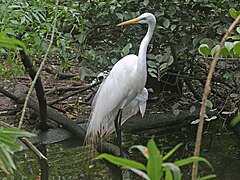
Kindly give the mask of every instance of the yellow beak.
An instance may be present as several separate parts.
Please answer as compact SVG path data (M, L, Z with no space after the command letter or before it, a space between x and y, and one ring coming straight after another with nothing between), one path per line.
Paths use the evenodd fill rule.
M139 19L137 18L135 18L121 23L119 24L117 24L117 26L121 26L131 24L133 24L139 21Z

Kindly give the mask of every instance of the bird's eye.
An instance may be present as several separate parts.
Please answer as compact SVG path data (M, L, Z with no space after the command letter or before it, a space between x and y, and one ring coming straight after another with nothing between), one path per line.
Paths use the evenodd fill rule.
M144 18L141 18L141 20L146 20L146 17L142 17Z

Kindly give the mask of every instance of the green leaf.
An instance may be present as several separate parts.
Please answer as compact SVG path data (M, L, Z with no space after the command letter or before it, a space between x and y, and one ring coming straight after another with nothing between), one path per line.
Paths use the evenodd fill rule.
M174 61L173 56L172 56L168 54L164 56L164 60L167 64L169 67Z
M14 20L10 20L11 23L15 25L18 25L20 23L18 21Z
M165 59L164 56L161 55L161 54L157 54L159 55L156 55L156 60L159 64L160 63L164 62Z
M172 30L170 31L174 31L176 29L177 25L171 25L170 29Z
M144 172L138 169L127 167L125 168L129 169L141 177L147 180L150 180L149 176Z
M168 167L165 171L166 176L165 174L165 180L173 180L173 178L171 170L170 170Z
M154 78L158 78L159 77L155 74L151 72L148 73Z
M0 134L0 142L5 144L8 148L9 150L13 151L17 150L21 150L22 147L21 144L20 144L16 141L15 137L12 138L8 136L3 136L5 135Z
M79 75L82 82L88 74L89 76L89 69L87 67L83 66L79 68Z
M0 73L1 75L4 71L3 65L4 64L0 63Z
M205 162L208 166L212 168L211 163L210 165L209 161L202 157L194 156L184 159L179 160L174 162L175 165L179 167L192 163L196 161L198 161Z
M112 64L116 64L118 61L118 59L117 58L113 58L111 61Z
M167 28L170 26L170 20L169 19L165 19L163 23L163 25L166 29Z
M32 24L33 22L33 18L30 12L26 12L25 16Z
M143 3L144 6L147 6L149 4L149 0L144 0Z
M162 166L171 170L173 173L174 180L181 180L182 175L179 167L172 163L163 163Z
M179 147L183 145L183 143L180 143L177 145L170 151L165 155L164 155L162 159L163 161L170 157Z
M201 177L196 180L207 180L212 179L218 177L214 174L212 174L202 177Z
M6 128L0 127L0 167L5 173L9 174L14 172L12 171L16 169L15 165L11 156L16 150L20 150L22 149L22 145L16 141L16 138L19 137L24 137L22 136L29 137L34 136L34 134L21 130L17 128Z
M85 40L87 36L86 33L81 33L78 37L77 39L80 44L82 44Z
M156 68L156 63L153 61L148 60L147 63L149 67Z
M191 113L195 112L196 108L195 106L191 106L190 110L190 114Z
M36 20L40 23L41 23L40 19L39 19L38 15L33 12L32 13L32 14Z
M148 68L148 72L150 73L154 73L157 74L158 73L156 69L152 68Z
M4 32L0 33L0 47L15 49L17 49L19 47L23 48L26 52L26 47L24 43L22 41L15 39L6 37L5 34L6 34L5 32L3 33Z
M208 38L198 37L202 40L199 41L200 44L207 44L210 49L214 46L214 43L212 39Z
M142 170L146 170L146 166L141 163L131 160L119 157L114 156L109 154L104 153L99 155L94 159L104 159L112 163L113 164L124 167L124 168L128 168L128 167L137 169Z
M173 112L174 116L177 116L180 112L180 110L178 109L174 109Z
M147 58L153 60L157 59L155 58L157 57L153 54L147 54Z
M234 126L239 123L240 123L240 114L236 115L233 119L230 124L232 125L230 126Z
M229 54L229 52L225 46L223 49L222 47L221 54L220 52L221 57L227 58Z
M149 156L147 152L148 152L148 151L147 147L140 145L133 145L135 146L131 146L130 149L131 150L136 148L137 149L148 159Z
M217 119L217 116L213 116L209 118L204 119L207 121L211 121Z
M240 42L239 42L235 44L233 48L234 55L236 56L240 56Z
M206 100L206 106L211 109L213 108L213 104L210 100Z
M46 52L48 48L48 44L46 42L42 42L41 45L42 50L45 52Z
M240 40L240 35L237 35L233 36L229 36L228 39L236 40Z
M168 63L164 62L166 63L161 64L159 68L160 73L161 72L167 68L168 67Z
M238 15L237 11L233 8L230 8L229 11L230 16L234 19L236 19Z
M5 147L4 146L0 144L0 164L1 166L0 167L6 172L4 173L10 174L8 173L13 173L13 170L17 169L16 168L16 167L13 161L9 151L5 149L7 148Z
M240 33L240 27L237 27L236 30L239 35Z
M162 175L162 158L156 145L153 139L151 139L148 143L147 147L148 147L149 152L149 156L147 164L147 173L151 180L157 180L161 179Z
M26 17L24 15L23 17L22 15L20 24L22 24L26 21Z
M36 136L36 135L25 131L17 128L0 128L0 134L3 135L7 135L17 137L24 137L22 136L29 137Z
M233 48L234 46L234 43L230 42L225 42L225 46L229 53Z
M220 45L217 45L213 47L210 53L211 53L211 55L213 58L216 53Z
M172 106L172 109L178 109L180 105L178 102L176 103Z
M123 14L121 13L116 13L116 16L121 20L123 20Z
M40 46L42 41L41 40L39 36L34 36L34 40L36 43L36 44Z
M132 45L133 44L129 43L122 49L123 54L122 52L122 56L125 56L129 54L131 47L132 49Z
M203 55L204 57L208 57L210 53L210 49L208 45L206 44L201 44L198 49L199 53Z

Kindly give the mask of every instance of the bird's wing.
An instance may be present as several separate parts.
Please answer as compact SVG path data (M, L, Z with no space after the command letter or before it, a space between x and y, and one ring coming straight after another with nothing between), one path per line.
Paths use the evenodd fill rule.
M145 112L146 106L146 105L148 97L148 92L146 88L144 88L128 105L123 108L122 117L122 119L121 124L125 123L129 118L136 114L140 111L140 112L143 117ZM115 131L114 120L113 118L112 121L108 122L110 123L109 125L108 134L112 134ZM113 111L111 117L116 117L118 111Z
M148 92L146 88L144 88L141 93L140 92L136 98L135 97L136 101L140 102L139 103L138 107L139 105L139 108L140 112L142 116L143 117L145 113L146 107L146 103L148 99Z
M135 55L128 55L116 63L105 80L101 84L94 98L92 106L93 106L89 123L86 136L86 141L90 141L90 143L96 143L98 135L101 137L107 133L109 128L110 122L113 122L117 112L124 104L128 104L137 94L133 89L130 89L133 83L133 79L130 77L135 70L137 63L138 57Z
M145 112L146 105L148 97L148 92L146 88L143 88L143 90L128 104L123 110L122 120L122 124L128 119L132 116L138 113L139 110L142 115L143 116Z

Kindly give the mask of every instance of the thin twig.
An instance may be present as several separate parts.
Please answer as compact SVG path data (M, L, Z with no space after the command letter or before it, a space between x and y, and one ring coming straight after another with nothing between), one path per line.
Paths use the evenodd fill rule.
M57 18L57 10L55 16L55 17L53 22L51 38L48 48L44 56L43 61L42 61L38 70L35 76L34 80L33 80L27 95L25 100L22 112L21 117L18 128L21 128L26 110L28 101L29 101L29 96L30 98L31 92L32 92L38 77L39 77L39 75L43 67L43 65L44 65L50 50L53 42L55 30ZM56 3L57 6L59 2L59 0L57 0Z
M200 122L199 122L197 134L195 146L194 156L199 156L200 152L201 142L202 138L202 134L204 122L204 116L206 109L206 101L208 96L210 92L211 87L211 81L216 65L217 61L222 49L224 46L225 42L232 31L239 21L240 20L240 16L239 15L231 25L222 39L220 45L217 52L214 57L210 67L206 82L202 99L202 104L200 114ZM192 180L196 180L197 179L198 171L198 163L196 160L193 164L192 169Z
M42 154L36 147L36 146L33 145L27 138L23 137L22 137L20 138L19 138L33 153L34 151L34 155L35 154L40 158L38 159L42 159L47 160L47 157Z
M47 92L45 94L47 95L55 93L57 91L75 91L85 87L86 86L69 86L67 87L55 87L51 89Z
M77 94L79 94L84 92L89 89L90 89L100 84L100 82L97 82L97 83L87 86L82 89L80 89L77 91L67 94L64 96L54 100L48 102L47 105L50 106L66 99Z

